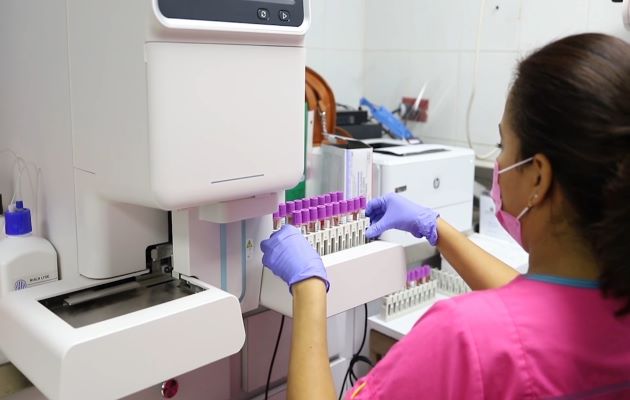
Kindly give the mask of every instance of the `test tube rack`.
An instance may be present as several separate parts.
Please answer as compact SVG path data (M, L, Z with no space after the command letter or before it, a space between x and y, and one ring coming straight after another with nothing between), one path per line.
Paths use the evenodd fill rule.
M322 256L330 286L327 296L327 318L382 297L399 289L405 283L406 263L404 250L401 245L382 241L373 241L368 243ZM293 315L293 301L292 296L285 282L276 276L267 268L263 268L260 302L263 306L290 317Z
M383 297L381 313L381 318L386 321L390 321L394 319L410 313L435 301L438 292L448 296L455 296L472 291L459 275L431 268L430 277L427 281L413 281L409 287Z

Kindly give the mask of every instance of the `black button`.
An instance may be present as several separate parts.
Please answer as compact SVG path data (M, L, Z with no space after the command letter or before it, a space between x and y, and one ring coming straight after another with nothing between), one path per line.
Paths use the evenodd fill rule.
M257 12L258 18L262 20L268 20L269 18L269 12L268 10L263 8L259 8Z
M285 22L289 21L290 17L290 15L288 11L284 10L280 10L278 15L280 20Z

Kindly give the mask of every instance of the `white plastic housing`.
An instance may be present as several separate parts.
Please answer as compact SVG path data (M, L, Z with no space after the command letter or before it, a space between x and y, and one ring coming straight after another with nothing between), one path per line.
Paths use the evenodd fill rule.
M165 19L152 1L130 2L94 0L69 0L68 30L70 73L73 108L74 167L91 173L101 195L109 199L163 209L178 209L280 191L295 184L303 173L304 90L305 53L302 41L309 19L299 28Z
M327 318L399 290L404 287L406 274L406 263L404 251L400 245L383 241L375 241L364 245L328 255L322 257L330 284L330 288L327 297ZM293 299L286 283L266 267L263 272L260 303L264 306L292 318L293 312Z
M123 397L162 381L172 378L238 352L244 343L244 330L238 301L234 296L195 280L190 280L199 286L206 287L205 291L118 317L75 329L40 304L38 300L62 294L68 289L62 281L11 294L0 300L0 313L2 320L11 329L0 329L0 342L2 349L14 364L51 400L109 400ZM174 341L178 344L174 347L165 345Z
M151 197L159 208L176 209L243 198L258 194L275 192L292 186L299 180L303 169L304 89L304 49L296 47L167 43L146 43L149 117L148 147L138 147L135 152L148 152ZM105 171L112 169L109 163L96 167Z

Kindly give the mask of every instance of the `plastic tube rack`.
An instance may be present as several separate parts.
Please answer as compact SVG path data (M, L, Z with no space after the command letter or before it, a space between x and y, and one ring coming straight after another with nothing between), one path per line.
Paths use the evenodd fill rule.
M386 296L383 299L381 314L381 318L386 321L389 321L411 312L434 301L438 292L450 296L454 296L466 293L471 291L462 278L455 274L441 271L436 269L430 269L430 280L426 280L427 276L422 276L417 282L413 276L408 282L409 287Z
M431 273L431 279L437 280L437 287L439 291L447 295L454 296L463 294L471 291L471 289L459 275L452 273L434 269Z
M391 294L384 297L383 300L381 315L384 320L389 321L403 315L411 312L435 299L437 288L437 281L431 280L416 286L410 287Z
M374 241L366 244L322 256L330 286L327 296L327 316L329 317L382 297L397 290L405 284L406 262L404 251L402 245L381 241ZM260 303L264 306L292 318L293 308L292 296L285 282L273 274L268 268L263 268Z

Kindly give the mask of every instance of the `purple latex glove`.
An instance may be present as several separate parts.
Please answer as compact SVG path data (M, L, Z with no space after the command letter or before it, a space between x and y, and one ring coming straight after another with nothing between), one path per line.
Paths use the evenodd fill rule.
M289 286L290 291L292 285L299 282L313 277L317 277L325 282L327 292L330 285L327 279L326 271L321 258L312 247L297 228L291 225L284 225L279 231L272 234L270 238L261 242L261 249L264 253L263 260L263 265L267 267L276 275L285 281Z
M386 195L372 200L367 204L366 215L371 219L371 225L365 232L367 239L372 239L377 237L387 230L392 229L397 229L406 231L418 238L427 238L430 244L435 246L438 240L437 229L437 219L440 215L433 210L416 204L405 198L395 193L390 193Z

